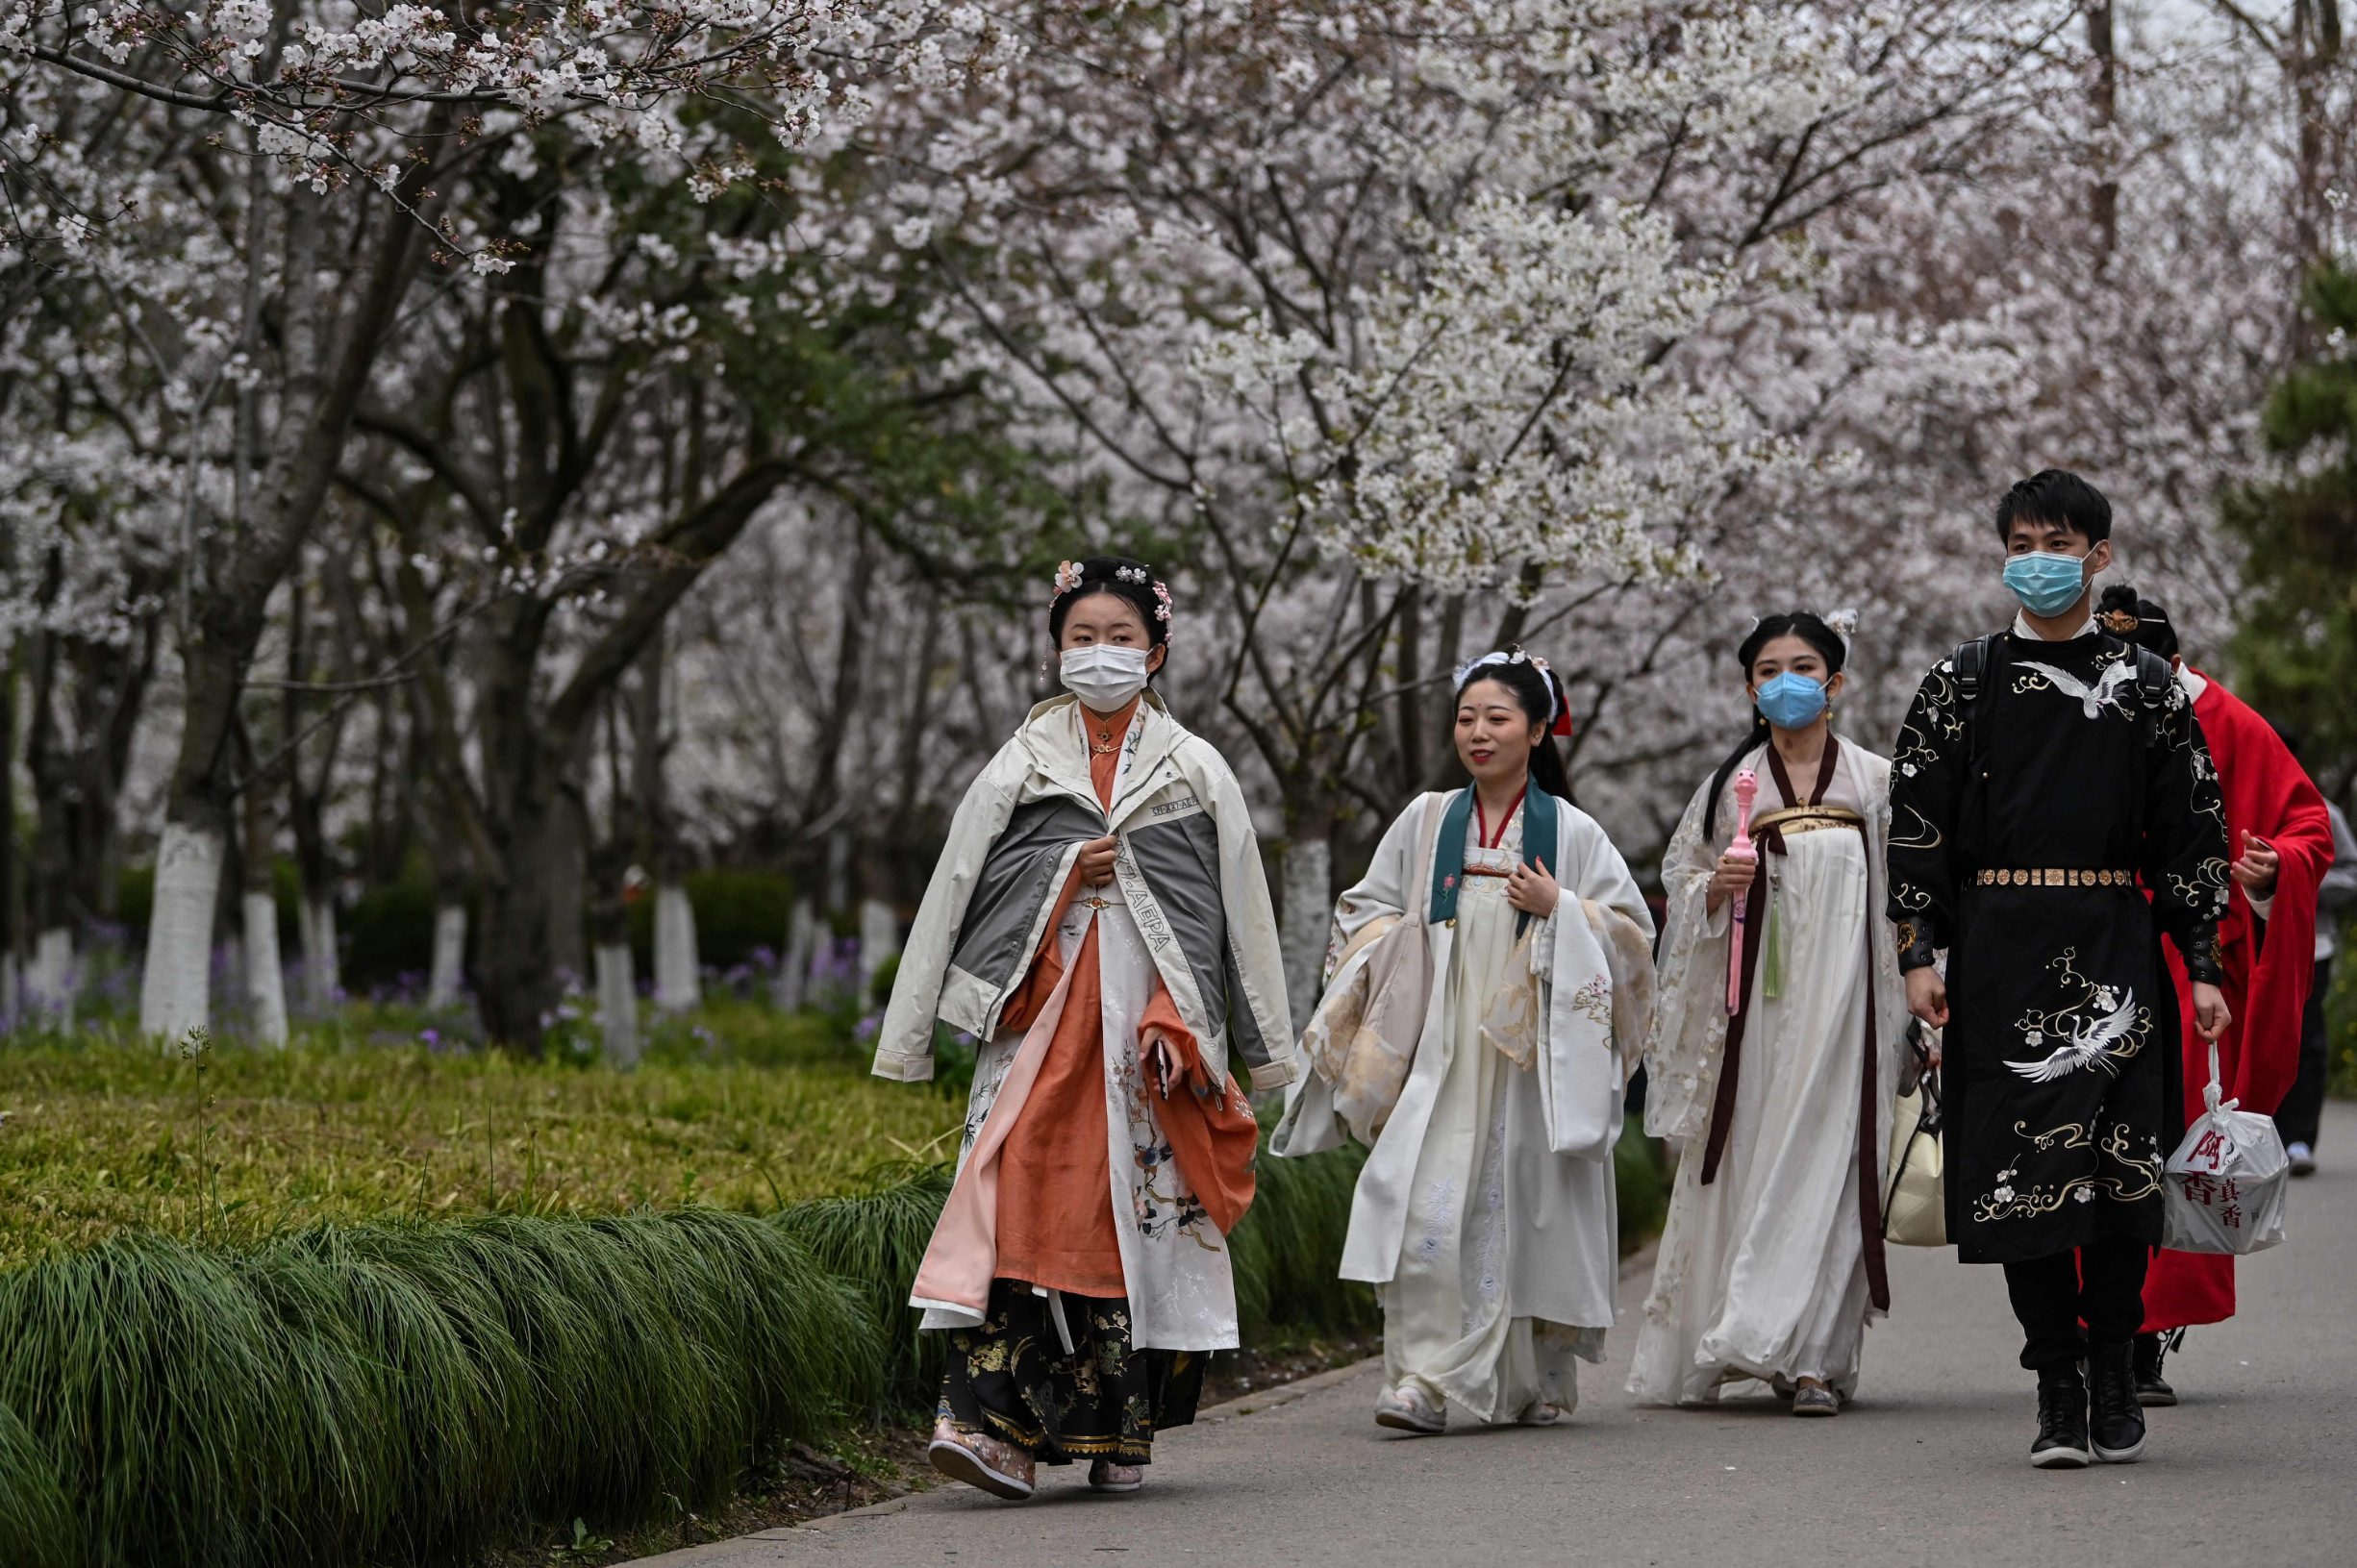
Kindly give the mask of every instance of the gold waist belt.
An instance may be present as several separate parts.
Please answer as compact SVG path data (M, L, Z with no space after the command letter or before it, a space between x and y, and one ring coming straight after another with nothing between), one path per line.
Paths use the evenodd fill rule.
M1830 828L1846 828L1854 830L1862 826L1864 820L1860 814L1843 807L1821 806L1786 808L1760 815L1752 821L1753 834L1762 834L1773 830L1788 837L1806 833Z
M1976 874L1975 883L1982 886L2133 887L2136 884L2136 872L2115 869L2047 867L2023 869L1983 869Z

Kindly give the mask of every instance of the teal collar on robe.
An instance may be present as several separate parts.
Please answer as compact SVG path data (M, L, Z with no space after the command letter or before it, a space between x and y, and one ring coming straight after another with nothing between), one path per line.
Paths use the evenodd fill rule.
M1453 793L1444 809L1436 842L1428 919L1432 924L1455 919L1464 872L1465 839L1473 815L1474 794L1469 786ZM1527 788L1521 807L1523 862L1537 870L1542 854L1553 854L1558 843L1558 802L1554 796L1533 784ZM1530 917L1526 910L1517 915L1517 935L1526 928ZM1549 872L1561 882L1561 867L1546 867Z

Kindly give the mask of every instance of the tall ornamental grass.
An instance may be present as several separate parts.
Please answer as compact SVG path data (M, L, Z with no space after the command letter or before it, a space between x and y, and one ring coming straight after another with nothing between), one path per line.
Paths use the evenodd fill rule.
M206 1244L152 1233L120 1235L81 1251L57 1249L0 1274L0 1563L7 1568L331 1568L442 1562L580 1517L617 1527L722 1496L763 1451L788 1439L823 1436L847 1419L921 1411L939 1380L940 1336L919 1334L905 1299L950 1183L945 1166L881 1169L846 1195L802 1201L763 1218L705 1207L602 1217L518 1213L320 1225L269 1237ZM1364 1332L1378 1321L1371 1292L1335 1278L1361 1151L1260 1162L1257 1201L1231 1239L1245 1340L1257 1344Z
M496 1216L456 1223L320 1227L240 1253L148 1236L49 1257L0 1276L0 1517L9 1561L79 1568L244 1568L440 1560L540 1520L639 1518L669 1498L688 1507L720 1496L765 1444L822 1432L846 1409L879 1398L879 1329L853 1286L823 1269L778 1223L713 1209L588 1220Z

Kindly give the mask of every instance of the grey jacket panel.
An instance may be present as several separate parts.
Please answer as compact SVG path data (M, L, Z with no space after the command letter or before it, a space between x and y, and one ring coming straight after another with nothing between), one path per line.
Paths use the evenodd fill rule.
M1122 835L1197 985L1209 1033L1200 1043L1208 1050L1223 1037L1231 1025L1233 981L1228 957L1226 908L1221 889L1216 823L1199 809L1184 816L1158 819L1149 813ZM1266 1055L1250 1058L1257 1064Z
M1066 796L1050 796L1016 807L984 860L965 909L951 958L952 967L996 986L1001 996L1014 987L1029 967L1040 937L1042 907L1054 903L1064 874L1065 850L1105 835L1104 818Z

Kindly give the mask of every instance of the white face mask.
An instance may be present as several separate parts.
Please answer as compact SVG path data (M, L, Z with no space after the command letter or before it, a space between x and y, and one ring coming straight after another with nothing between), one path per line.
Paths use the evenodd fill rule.
M1061 657L1062 683L1088 708L1099 713L1115 713L1144 690L1148 683L1147 649L1105 644L1095 644L1066 650Z

